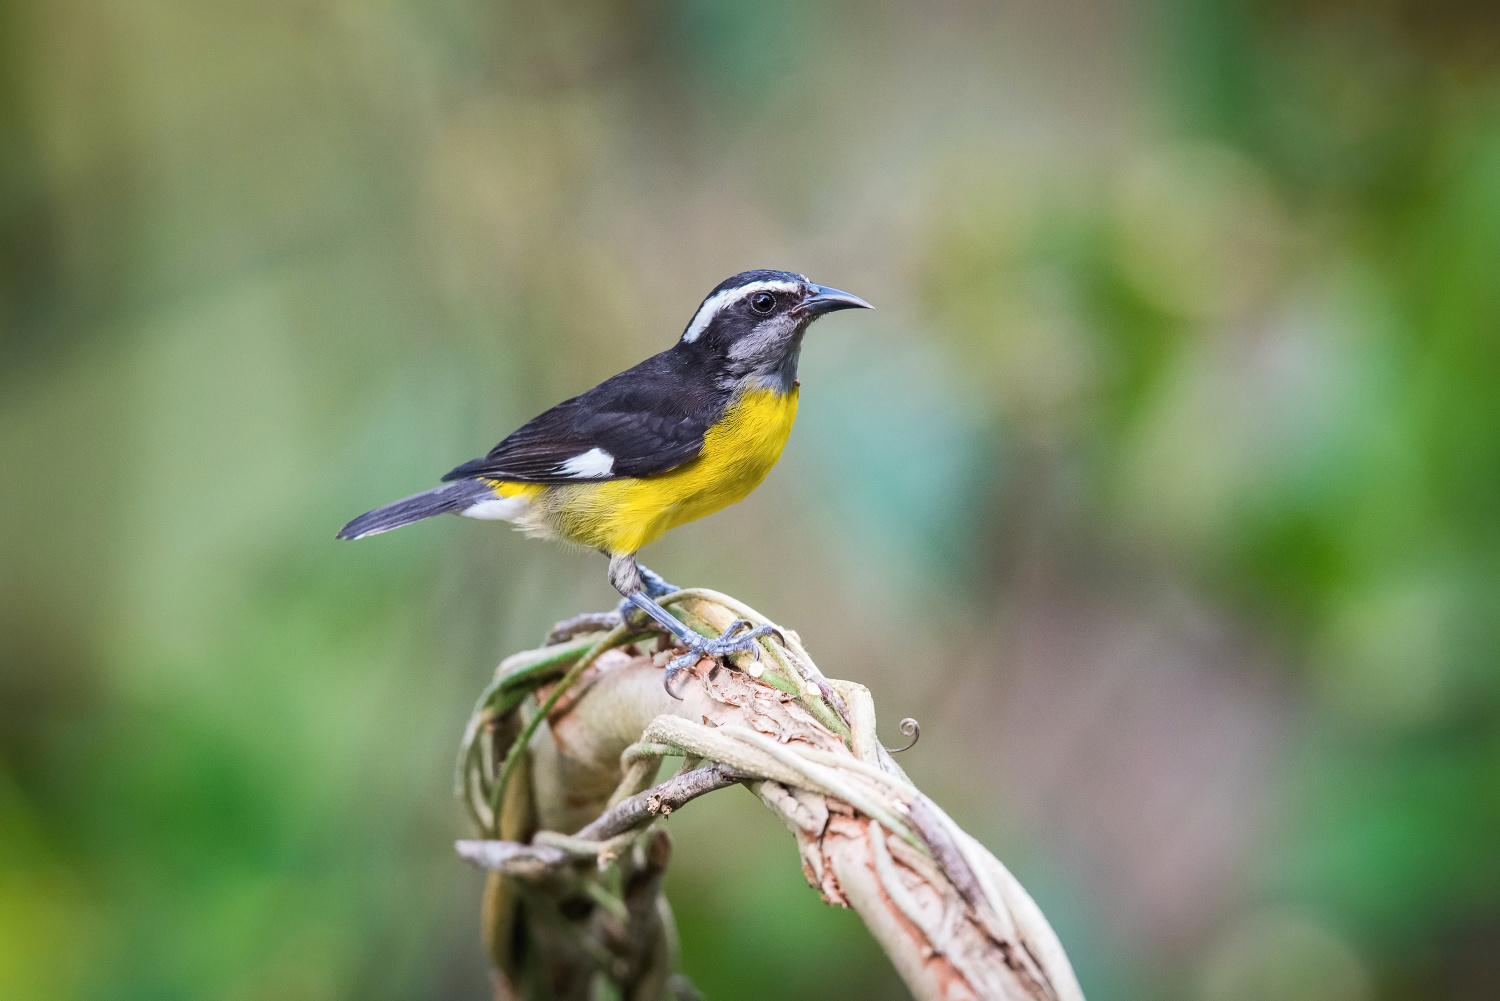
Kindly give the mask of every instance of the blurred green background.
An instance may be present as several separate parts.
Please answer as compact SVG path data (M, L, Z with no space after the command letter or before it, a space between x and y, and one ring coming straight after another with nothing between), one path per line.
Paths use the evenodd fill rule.
M541 409L672 343L707 289L742 268L788 268L871 299L879 311L820 322L805 344L802 415L783 462L751 500L659 542L645 557L671 580L721 588L798 629L825 672L871 686L893 745L900 716L920 718L924 739L902 764L1019 873L1059 930L1091 999L1333 1001L1500 998L1500 6L1486 0L1028 0L910 4L432 0L11 0L0 5L0 998L23 1000L484 998L477 928L479 877L450 853L467 826L449 796L450 758L473 698L501 656L536 643L554 619L612 604L602 560L454 518L348 546L332 535L353 514L422 488ZM852 915L824 908L801 880L791 839L748 795L730 791L673 817L675 900L690 974L711 998L900 998L903 989Z

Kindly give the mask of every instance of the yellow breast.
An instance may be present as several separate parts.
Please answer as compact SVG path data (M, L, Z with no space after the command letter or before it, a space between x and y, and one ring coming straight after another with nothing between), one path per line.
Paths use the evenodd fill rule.
M648 478L549 486L530 484L497 484L497 495L530 497L529 511L520 524L532 533L557 537L613 553L633 553L672 528L717 511L744 498L760 484L782 454L796 416L798 392L795 387L786 394L761 389L743 393L707 433L700 456L669 472Z

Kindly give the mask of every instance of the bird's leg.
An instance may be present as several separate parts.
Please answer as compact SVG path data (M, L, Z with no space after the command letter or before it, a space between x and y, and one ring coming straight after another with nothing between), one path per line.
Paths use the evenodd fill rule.
M637 563L637 568L640 574L646 594L652 598L658 598L681 589L672 584L644 565Z
M656 599L680 590L676 585L672 584L655 572L637 562L635 568L639 575L641 586L647 596ZM626 597L617 605L617 611L623 622L640 622L640 610ZM613 556L611 556L611 583L615 582L614 569L615 565ZM627 577L627 586L629 586L627 570ZM616 584L617 589L621 586Z
M689 651L668 663L664 679L665 690L675 698L680 698L674 689L678 674L705 656L719 658L735 652L758 650L754 640L776 631L769 624L752 628L748 620L736 619L718 638L707 638L699 635L663 608L647 590L646 573L659 585L667 583L658 576L642 568L629 554L612 554L608 578L624 598L622 612L627 604L644 613L672 634Z

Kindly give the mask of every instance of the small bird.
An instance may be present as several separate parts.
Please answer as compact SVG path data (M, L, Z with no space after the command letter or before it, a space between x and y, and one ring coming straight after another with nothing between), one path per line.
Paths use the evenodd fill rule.
M670 529L718 511L752 493L777 462L788 439L798 406L797 365L804 333L813 319L836 310L873 307L854 295L809 282L802 274L758 269L737 274L714 288L699 306L676 345L541 414L505 438L484 457L460 465L442 478L448 484L394 502L353 519L338 534L338 539L359 539L443 513L511 522L529 535L586 545L609 556L609 581L623 595L622 612L637 608L673 634L689 651L669 663L664 682L670 694L680 671L701 659L748 649L772 627L735 622L717 638L702 638L654 600L677 589L637 562L635 553Z

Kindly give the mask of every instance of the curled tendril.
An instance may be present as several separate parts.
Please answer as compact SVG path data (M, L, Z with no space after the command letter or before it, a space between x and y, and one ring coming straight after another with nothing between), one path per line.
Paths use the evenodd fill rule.
M909 750L916 745L920 738L920 725L916 719L909 717L900 720L899 731L910 740L905 746L898 748L885 748L889 752L895 754Z

